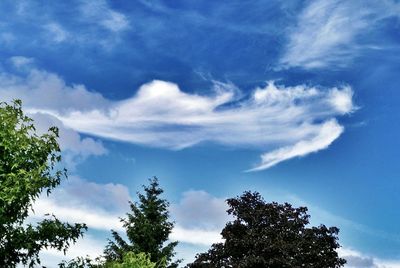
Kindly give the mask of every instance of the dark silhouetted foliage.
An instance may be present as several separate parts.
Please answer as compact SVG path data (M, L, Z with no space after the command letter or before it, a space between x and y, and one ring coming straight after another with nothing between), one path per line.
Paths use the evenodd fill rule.
M306 207L293 208L291 204L266 203L259 193L245 192L242 196L226 200L229 206L228 213L234 216L234 220L227 223L221 234L225 240L224 243L214 244L208 252L196 255L196 261L186 266L190 268L219 268L223 267L242 268L294 268L298 267L317 268L331 268L342 267L346 261L338 257L336 249L340 247L338 243L338 228L334 227L327 228L324 224L317 227L307 227L309 220Z

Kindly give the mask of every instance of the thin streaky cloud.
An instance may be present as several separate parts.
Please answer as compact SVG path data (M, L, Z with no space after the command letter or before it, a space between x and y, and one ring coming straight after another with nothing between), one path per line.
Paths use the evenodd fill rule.
M49 39L56 43L60 43L66 40L70 37L70 34L60 25L56 23L52 22L50 23L45 25L44 28L44 29L47 33L49 37Z
M356 231L365 235L376 237L385 240L395 242L396 244L400 244L400 236L396 234L383 231L379 229L373 228L370 227L350 219L332 213L316 205L308 203L295 195L289 194L286 198L292 203L302 206L306 206L309 210L310 214L314 215L311 219L311 224L317 225L323 222L326 224L333 224L341 228L345 227L348 229L352 229Z
M120 32L129 28L129 20L125 15L110 8L107 2L103 0L92 2L82 1L80 8L82 17L86 20L91 22L91 23L95 22L106 29L112 32L116 33Z
M280 68L299 67L310 69L329 67L344 67L353 59L359 56L362 51L369 48L374 49L381 40L371 40L360 42L359 37L374 30L375 25L385 18L399 16L398 12L400 5L392 0L382 1L371 0L365 1L320 0L312 2L299 13L296 24L288 28L288 43L282 56L279 63Z
M338 124L336 120L331 120L323 123L320 129L320 133L313 137L309 140L304 140L300 141L292 146L288 146L280 148L264 154L261 157L261 163L255 167L247 171L257 171L269 168L281 162L295 157L299 157L328 148L331 144L334 141L341 135L343 131L343 127Z

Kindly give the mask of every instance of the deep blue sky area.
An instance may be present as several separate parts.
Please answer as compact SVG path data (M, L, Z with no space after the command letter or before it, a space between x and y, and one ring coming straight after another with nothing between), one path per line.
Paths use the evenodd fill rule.
M62 129L61 141L65 162L74 180L69 184L82 183L95 197L79 196L76 209L83 209L86 204L95 204L97 212L105 210L94 194L104 193L104 202L113 202L118 190L133 198L148 177L157 176L165 190L165 197L172 203L176 224L186 230L183 222L190 221L179 217L201 205L194 201L186 206L185 200L203 198L215 205L223 199L241 194L245 190L259 191L269 201L289 202L309 207L313 224L335 225L340 228L341 256L353 256L347 267L400 267L400 215L398 207L400 200L400 104L400 3L396 1L355 0L277 1L106 1L0 1L0 100L22 99L26 110L42 126L56 124ZM197 249L207 248L207 242L182 241L178 253L190 261ZM89 235L93 240L107 237L107 227L95 225ZM202 220L206 223L215 223L206 215L221 207L211 207ZM54 197L54 202L60 204L61 197Z

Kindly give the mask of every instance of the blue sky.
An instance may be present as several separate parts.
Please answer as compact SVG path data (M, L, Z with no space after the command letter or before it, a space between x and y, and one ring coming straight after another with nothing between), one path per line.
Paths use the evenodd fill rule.
M83 240L70 250L69 257L86 253L94 255L101 251L111 228L120 229L117 218L127 211L127 200L135 198L135 194L150 176L158 176L171 206L171 214L177 225L172 237L181 241L177 253L188 261L219 239L218 234L226 221L224 199L241 194L244 190L257 190L267 199L309 206L313 224L335 225L340 228L341 255L349 259L348 267L400 267L399 200L400 116L398 85L400 81L400 2L392 0L342 1L337 0L295 1L214 1L83 1L1 1L0 9L0 99L8 101L18 97L23 100L25 111L34 118L40 132L53 124L61 129L60 141L70 178L49 198L38 200L36 218L52 209L64 220L87 221L90 230ZM50 250L42 258L54 264L63 257Z

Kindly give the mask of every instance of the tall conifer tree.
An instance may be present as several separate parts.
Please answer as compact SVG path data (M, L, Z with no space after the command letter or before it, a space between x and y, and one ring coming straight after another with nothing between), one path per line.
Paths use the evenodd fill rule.
M159 264L164 262L170 268L177 267L180 261L171 261L175 254L174 249L178 242L167 242L170 234L173 228L173 222L169 221L168 202L160 197L164 190L159 187L158 179L155 177L149 180L149 186L143 186L145 193L138 193L139 203L130 203L131 212L126 214L128 216L122 220L129 242L126 242L116 231L112 230L112 235L114 239L110 241L104 252L107 261L121 261L124 253L129 252L140 253L142 252L150 254L151 261Z

